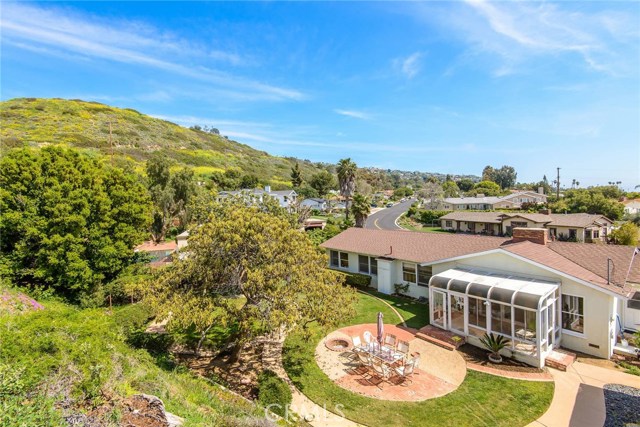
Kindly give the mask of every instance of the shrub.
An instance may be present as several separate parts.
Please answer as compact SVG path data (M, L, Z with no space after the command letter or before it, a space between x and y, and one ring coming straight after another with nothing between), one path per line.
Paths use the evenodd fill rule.
M335 270L336 273L345 277L345 284L356 287L369 287L371 283L371 276L365 275L365 274L345 272Z
M408 290L410 285L409 283L395 283L394 286L396 294L401 295L405 294Z
M441 217L449 213L449 211L431 210L423 210L418 212L416 216L420 222L430 225Z
M286 382L277 376L277 374L269 370L264 370L258 378L258 400L261 405L268 408L273 412L284 417L286 408L291 404L292 398L291 390Z

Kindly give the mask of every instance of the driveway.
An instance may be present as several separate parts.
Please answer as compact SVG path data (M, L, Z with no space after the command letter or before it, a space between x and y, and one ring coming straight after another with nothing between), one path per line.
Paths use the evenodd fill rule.
M396 220L411 207L411 205L415 200L412 199L407 201L397 204L390 208L385 208L374 213L369 216L365 225L365 228L372 229L395 230L404 230L396 225Z
M544 415L527 427L602 427L606 418L605 404L603 386L610 383L640 388L640 377L627 374L609 369L583 363L575 361L565 372L553 369L549 369L555 381L555 388L552 403Z

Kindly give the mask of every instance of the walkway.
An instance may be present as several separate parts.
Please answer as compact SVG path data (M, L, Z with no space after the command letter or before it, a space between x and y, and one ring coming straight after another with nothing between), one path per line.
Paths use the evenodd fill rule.
M602 387L606 384L620 384L640 388L640 377L631 375L605 368L579 362L575 362L564 372L553 369L549 369L555 381L555 388L552 403L544 415L527 427L602 427L606 418L604 395Z

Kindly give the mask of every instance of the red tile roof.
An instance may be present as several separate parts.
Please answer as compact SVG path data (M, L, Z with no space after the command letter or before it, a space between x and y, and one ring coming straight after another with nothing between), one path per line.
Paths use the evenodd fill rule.
M177 250L177 241L163 242L157 244L151 241L147 241L140 245L135 248L136 251L150 252L161 251L169 251L173 250L173 251Z
M526 241L517 243L507 238L462 234L377 230L351 228L319 245L324 248L422 263L428 263L497 249L501 249L581 280L586 281L620 295L628 295L630 291L630 283L640 283L640 253L634 257L634 247L560 242L551 242L546 246ZM609 284L607 284L607 258L613 259L613 266Z

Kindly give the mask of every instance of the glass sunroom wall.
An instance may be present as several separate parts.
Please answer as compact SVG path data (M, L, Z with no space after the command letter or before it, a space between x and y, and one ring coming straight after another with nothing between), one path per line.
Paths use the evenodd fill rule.
M537 312L533 310L529 310L518 307L514 307L514 328L515 332L514 341L514 350L523 353L534 356L537 354L537 341L538 337L537 316Z
M477 298L472 296L468 296L468 334L478 337L482 337L487 331L487 303L485 299Z

